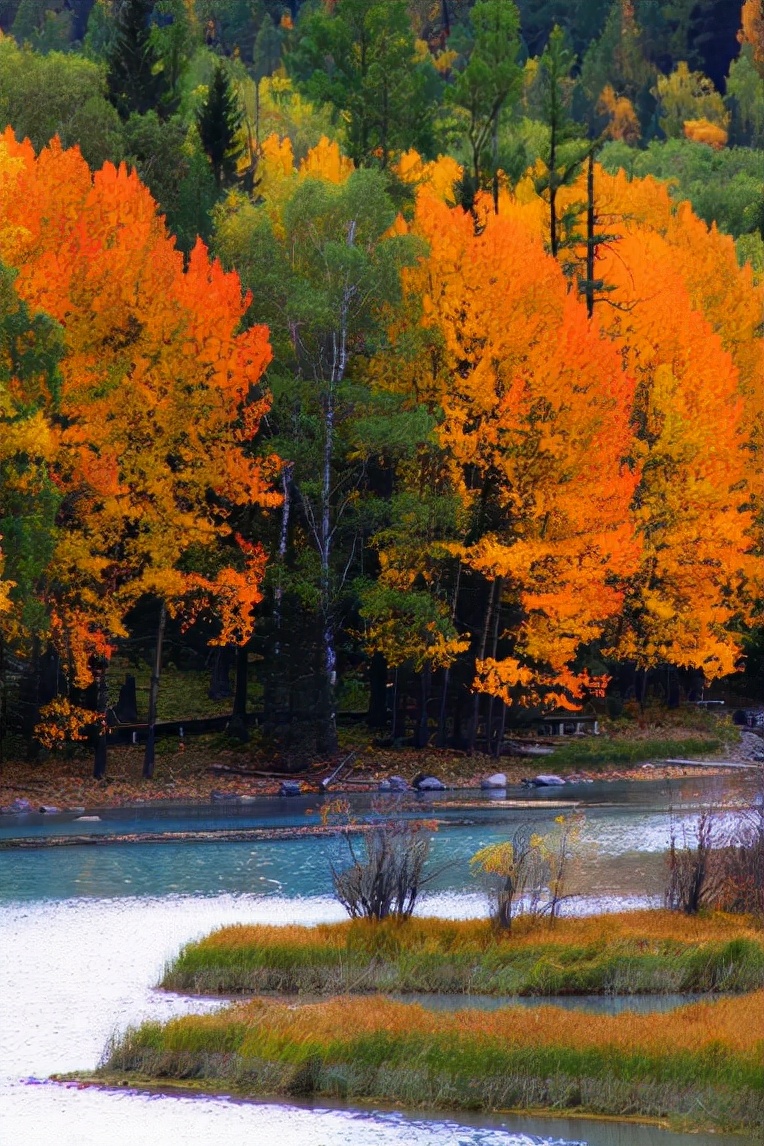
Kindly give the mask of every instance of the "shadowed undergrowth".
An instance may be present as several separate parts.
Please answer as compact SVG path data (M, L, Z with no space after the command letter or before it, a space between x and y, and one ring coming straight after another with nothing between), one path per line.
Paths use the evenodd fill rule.
M746 918L716 913L693 918L660 910L556 921L554 925L520 919L510 933L497 932L487 921L454 921L415 918L404 923L355 920L312 927L231 926L186 946L165 973L161 986L186 993L221 994L276 992L311 995L382 991L541 995L607 993L618 994L743 991L764 987L764 936Z
M671 1116L684 1125L759 1131L764 1125L764 991L752 996L694 1004L663 1015L588 1016L544 1006L528 1011L435 1013L413 1004L343 998L298 1007L257 999L208 1016L189 1016L164 1025L149 1022L112 1045L99 1077L105 1081L119 1074L189 1084L197 1089L226 1087L247 1095L305 1095L393 1101L407 1106L433 1106L475 1109L544 1108L660 1118Z

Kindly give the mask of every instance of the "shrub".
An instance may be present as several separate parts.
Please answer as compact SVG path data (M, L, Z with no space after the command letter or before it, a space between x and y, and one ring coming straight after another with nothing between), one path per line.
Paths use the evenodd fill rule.
M668 875L664 901L668 908L694 914L703 906L749 914L764 920L764 800L760 792L748 809L738 815L732 828L724 828L718 814L710 808L703 812L693 833L682 827L681 835L672 820L671 841L668 856Z
M390 917L401 920L410 919L422 888L433 876L426 876L424 871L430 848L429 832L434 825L426 821L411 821L390 817L381 819L365 831L359 844L353 833L354 825L348 824L343 832L351 863L341 868L332 864L331 871L336 896L351 917L381 920Z
M695 841L691 841L686 828L681 830L682 845L677 846L677 830L672 816L671 838L668 856L668 877L665 893L665 905L672 910L680 910L693 915L706 903L710 896L714 866L711 861L716 834L715 816L712 810L708 809L701 814L695 834Z
M566 898L565 887L574 857L575 845L579 842L584 817L555 817L556 828L544 837L525 828L516 829L510 840L482 848L471 859L472 869L489 877L493 899L491 915L495 924L502 929L510 930L513 918L521 914L535 916L547 914L552 922L558 915L562 901Z

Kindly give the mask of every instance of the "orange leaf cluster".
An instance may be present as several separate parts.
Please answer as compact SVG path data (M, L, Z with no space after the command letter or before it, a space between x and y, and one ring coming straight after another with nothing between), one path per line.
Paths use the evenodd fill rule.
M630 414L634 387L615 346L589 325L584 307L569 292L561 270L526 226L507 215L489 216L486 228L476 235L472 218L421 190L413 230L428 243L429 254L408 277L407 288L421 300L421 322L430 339L428 364L399 357L383 383L406 390L439 415L438 438L451 483L472 515L489 493L500 525L449 549L468 567L491 579L502 578L503 593L519 602L524 615L514 634L515 656L479 663L477 687L509 699L518 684L529 698L561 703L583 694L588 678L569 669L580 645L597 638L623 601L622 581L635 568L639 554L628 509L638 481L637 469L624 464L631 445Z
M124 611L144 593L155 593L174 607L201 584L210 601L218 602L225 640L247 639L264 563L263 551L242 554L228 521L233 506L277 502L262 464L246 448L256 432L268 401L254 391L271 356L265 328L238 329L248 304L236 275L224 272L199 241L186 269L149 193L133 172L107 164L93 177L77 149L63 150L56 139L36 157L29 143L18 144L9 128L0 139L0 259L17 271L16 290L33 312L44 311L62 324L64 344L58 407L49 395L47 422L58 443L52 471L63 499L57 539L47 579L53 638L64 653L73 682L90 680L92 657L108 655L110 639L123 633ZM194 572L194 553L219 554L209 558Z
M706 119L702 118L695 120L686 120L683 125L684 136L692 141L706 144L716 150L721 150L727 145L728 134L725 128Z
M431 410L438 420L441 476L458 493L466 512L469 540L440 546L501 588L503 599L520 607L516 625L502 635L513 651L501 657L478 657L476 687L504 699L571 706L603 686L573 666L583 647L603 637L609 654L644 667L667 663L700 669L708 679L734 672L741 654L737 621L749 618L761 567L754 561L762 424L764 352L760 331L764 297L747 268L738 268L732 240L709 228L653 180L609 175L596 168L597 212L614 234L598 246L596 275L608 288L590 321L560 267L544 251L546 212L529 179L520 184L515 198L503 191L498 217L478 202L475 217L448 206L422 182L412 229L427 242L428 254L408 276L411 316L392 333L403 353L376 368L378 381ZM587 194L584 181L565 190L561 210L581 203Z

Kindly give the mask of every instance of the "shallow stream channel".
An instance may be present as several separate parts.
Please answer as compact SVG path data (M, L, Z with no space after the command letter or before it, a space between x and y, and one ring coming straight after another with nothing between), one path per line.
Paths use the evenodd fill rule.
M511 1116L471 1117L290 1103L242 1103L226 1097L193 1097L103 1090L47 1081L51 1074L94 1069L111 1037L142 1021L217 1009L223 1001L180 997L155 989L164 967L185 943L230 922L309 923L342 919L344 913L331 895L330 860L342 861L342 840L298 833L319 823L319 798L263 799L240 805L154 805L96 812L97 820L32 815L0 818L0 1145L5 1146L191 1146L222 1143L239 1146L523 1146L585 1142L595 1146L721 1146L741 1141L717 1135L679 1135L632 1123ZM583 879L567 911L621 910L660 903L671 816L680 831L691 833L701 811L711 805L735 809L753 798L753 779L738 774L659 782L570 785L557 790L508 791L506 801L462 791L407 807L405 813L434 821L431 866L438 871L422 903L422 913L460 918L486 915L487 900L469 870L469 857L486 844L504 839L523 821L542 831L574 806L585 815ZM614 1011L679 1006L683 998L627 999L566 999L565 1005ZM369 814L369 796L351 798L356 816ZM455 1006L454 998L434 997L427 1005ZM497 1000L473 999L459 1005L497 1005ZM79 837L73 845L55 844L62 836ZM147 834L154 842L132 842Z

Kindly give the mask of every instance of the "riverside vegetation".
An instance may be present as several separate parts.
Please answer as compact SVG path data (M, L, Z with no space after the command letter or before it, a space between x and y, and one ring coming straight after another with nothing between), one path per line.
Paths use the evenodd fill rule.
M297 1007L260 998L213 1015L179 1018L163 1026L149 1022L115 1042L98 1077L105 1082L120 1078L163 1080L193 1088L262 1095L304 1095L392 1101L405 1104L475 1109L542 1108L661 1118L671 1114L676 1123L690 1127L741 1129L757 1134L764 1125L764 991L749 996L694 1004L665 1015L584 1016L548 1006L528 1011L432 1013L417 1005L347 998Z
M165 972L161 986L178 992L227 995L243 993L331 994L382 991L510 995L607 994L743 991L764 988L764 936L747 919L718 913L700 918L662 911L642 911L579 919L558 919L553 928L531 917L516 920L511 934L496 928L488 921L455 921L415 918L403 923L396 920L355 920L312 927L288 926L231 926L187 946Z
M764 1122L764 938L759 917L700 910L707 873L716 867L713 831L702 817L696 848L671 846L666 894L689 881L698 895L672 897L684 910L630 912L586 918L557 917L578 834L577 818L559 817L547 837L516 832L512 839L477 852L472 865L498 879L491 920L456 921L412 918L428 848L427 835L409 821L377 822L358 844L344 828L351 855L348 868L332 871L336 893L352 918L343 923L314 926L232 926L186 946L164 974L163 988L220 995L271 992L302 996L300 1002L255 998L209 1016L146 1024L113 1042L97 1079L107 1082L127 1072L131 1081L168 1080L203 1090L231 1088L245 1095L312 1094L475 1109L533 1108L672 1119L690 1127L760 1130ZM391 1002L381 992L502 995L617 994L704 992L709 998L663 1015L587 1018L553 1007L433 1015L416 1004ZM740 844L746 855L759 855L760 832ZM752 992L742 998L709 1000L719 992ZM317 1002L305 996L344 996Z

